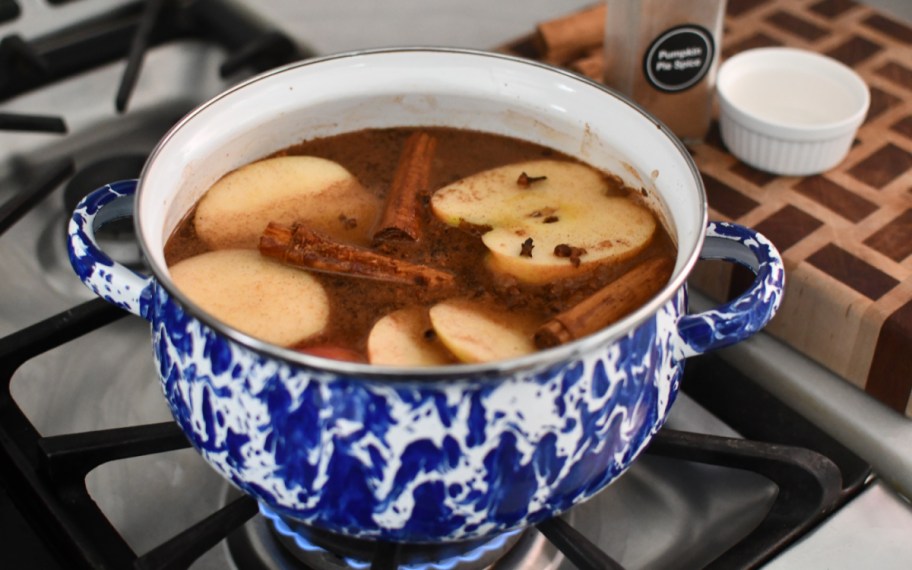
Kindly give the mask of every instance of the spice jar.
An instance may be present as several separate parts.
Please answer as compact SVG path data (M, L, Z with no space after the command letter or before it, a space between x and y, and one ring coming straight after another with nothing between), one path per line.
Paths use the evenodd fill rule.
M667 125L680 138L686 142L700 141L706 136L712 116L712 106L726 0L607 0L605 35L605 83L632 99Z

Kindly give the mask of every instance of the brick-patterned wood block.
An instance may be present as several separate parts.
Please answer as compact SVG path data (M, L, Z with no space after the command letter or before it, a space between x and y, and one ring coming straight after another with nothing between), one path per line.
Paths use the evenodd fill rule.
M832 19L841 16L847 12L857 7L859 5L852 0L822 0L811 5L810 10L815 13L821 16Z
M909 340L912 336L912 299L887 318L881 329L866 388L868 392L884 402L900 402L907 398L912 388L912 358L909 353L910 349Z
M733 165L730 169L733 173L757 186L761 187L777 179L776 175L771 174L763 171L758 170L744 163L738 162Z
M791 204L785 206L759 223L755 225L755 229L771 240L780 251L785 251L824 225L823 222Z
M879 14L872 14L863 21L864 25L887 35L899 42L908 45L912 45L912 27L892 19Z
M907 173L912 167L912 155L907 150L889 142L847 171L854 178L874 188L882 188L888 185L895 179Z
M854 68L869 85L872 105L845 161L826 173L808 177L780 177L745 166L727 152L714 122L705 142L690 149L703 176L712 218L730 220L759 229L781 250L787 268L786 290L781 310L767 331L895 409L912 417L912 28L854 0L729 0L721 52L723 59L748 49L771 46L790 46L826 54ZM691 285L719 298L739 292L752 276L723 264L700 263L690 278ZM532 58L535 52L518 51L519 41L508 49Z
M851 288L872 300L878 300L897 285L898 281L859 258L833 244L827 244L808 258L809 263L824 272L837 281Z
M828 209L852 222L859 222L878 209L876 204L857 194L848 190L822 175L805 178L794 184L793 189L817 202Z
M898 121L891 126L891 130L901 134L906 137L912 140L912 115L909 115Z
M787 268L786 292L782 309L768 330L776 336L899 411L912 416L912 172L912 28L851 0L769 0L742 3L727 13L723 57L763 45L785 45L818 51L851 66L869 83L871 107L846 160L828 173L807 177L779 177L753 171L730 156L719 142L700 145L692 149L707 186L712 216L747 224L766 234L781 249ZM690 283L709 292L730 292L744 286L744 275L729 270L728 283L719 284L719 270L701 271L698 267Z
M727 7L728 14L738 16L744 16L748 14L753 10L760 6L767 4L770 0L729 0Z
M877 87L871 86L870 88L871 102L865 122L875 119L883 113L889 110L893 107L902 103L902 99L892 94L879 89Z
M707 194L714 208L730 218L739 218L745 215L758 205L758 202L736 190L723 182L709 175L704 174L703 176Z
M784 10L780 10L767 17L767 21L776 27L799 38L813 41L824 37L828 34L827 30L789 11Z
M889 61L876 71L877 74L887 79L908 90L912 90L912 69L895 61Z
M832 49L826 51L826 55L838 60L849 66L855 66L873 56L882 50L882 46L862 36L852 36Z
M912 254L912 209L911 207L883 226L864 241L865 245L900 263Z
M723 57L729 57L734 54L745 50L766 47L779 47L784 44L775 38L763 33L757 33L743 39L736 44L729 44L723 47Z

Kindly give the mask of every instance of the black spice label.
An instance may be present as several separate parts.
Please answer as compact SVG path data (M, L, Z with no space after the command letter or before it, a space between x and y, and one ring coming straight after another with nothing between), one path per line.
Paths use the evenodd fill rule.
M669 29L653 41L646 53L643 63L645 77L655 88L665 92L677 92L686 90L698 83L705 76L711 65L715 52L715 47L711 33L703 27L688 24Z

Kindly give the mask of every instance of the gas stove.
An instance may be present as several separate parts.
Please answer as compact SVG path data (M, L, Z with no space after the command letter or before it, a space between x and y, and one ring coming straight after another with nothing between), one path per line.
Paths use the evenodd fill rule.
M688 364L684 387L665 428L627 474L595 498L536 528L483 542L435 547L356 542L285 524L228 485L195 454L171 420L152 361L148 325L91 296L71 271L65 249L65 223L76 199L105 182L137 176L150 149L173 123L200 102L255 72L316 53L408 43L490 47L527 32L535 23L579 7L585 2L445 3L432 13L419 2L357 3L343 7L278 2L236 4L225 1L15 0L0 8L0 255L7 276L0 282L0 367L4 388L0 393L0 513L12 552L7 559L22 567L179 568L696 568L801 567L817 563L838 567L820 551L859 531L866 512L888 513L893 529L912 529L912 511L880 482L881 473L903 472L908 461L902 453L865 454L873 430L889 429L901 449L909 422L883 413L874 427L854 428L832 417L846 415L807 391L832 391L825 372L766 337ZM141 269L142 259L128 224L104 229L104 248L120 260ZM907 567L912 551L896 542L872 544L878 567ZM878 406L859 394L848 394L843 405Z

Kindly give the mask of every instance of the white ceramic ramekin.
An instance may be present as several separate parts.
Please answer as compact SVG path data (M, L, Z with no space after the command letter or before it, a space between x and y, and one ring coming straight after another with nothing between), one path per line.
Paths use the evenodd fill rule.
M804 50L789 48L760 48L743 52L723 62L718 75L717 90L720 106L720 128L723 141L731 153L744 162L758 169L781 175L807 175L821 173L838 165L845 157L868 110L870 97L867 85L853 70L834 59Z

